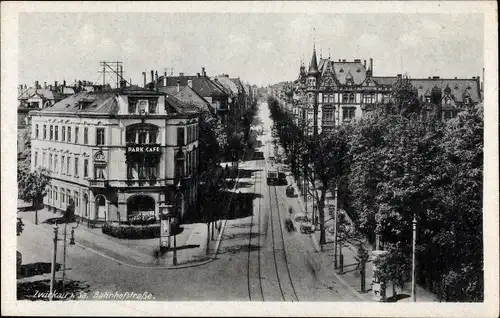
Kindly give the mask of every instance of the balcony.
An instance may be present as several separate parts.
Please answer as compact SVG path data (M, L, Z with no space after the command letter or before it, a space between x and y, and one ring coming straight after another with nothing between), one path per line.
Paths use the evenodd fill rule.
M95 188L102 188L109 187L109 181L107 180L93 179L89 179L89 186Z

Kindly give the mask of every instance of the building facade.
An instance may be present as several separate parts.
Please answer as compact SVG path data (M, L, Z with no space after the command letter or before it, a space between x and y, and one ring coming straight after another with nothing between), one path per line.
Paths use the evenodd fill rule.
M321 58L318 64L315 47L313 52L308 71L301 62L298 79L293 82L293 94L292 111L297 123L301 123L308 134L320 133L329 130L343 122L362 117L364 113L371 110L374 105L391 102L392 87L397 81L403 79L402 75L392 76L374 76L373 58L369 58L369 65L359 59L352 61L341 60L335 61L329 57L325 59ZM443 119L452 118L467 105L479 103L482 99L480 77L445 79L435 76L424 79L412 78L408 79L416 89L420 100L429 110L437 104L441 107ZM286 93L286 86L281 91L280 96ZM430 99L433 91L435 98Z
M156 215L171 210L182 220L196 203L198 155L198 112L195 108L185 105L161 92L137 87L123 87L117 89L78 93L32 114L32 169L43 167L50 171L51 185L44 202L50 209L65 210L71 198L75 203L75 214L85 219L104 221L126 220L139 214ZM174 201L182 197L179 210L173 211Z

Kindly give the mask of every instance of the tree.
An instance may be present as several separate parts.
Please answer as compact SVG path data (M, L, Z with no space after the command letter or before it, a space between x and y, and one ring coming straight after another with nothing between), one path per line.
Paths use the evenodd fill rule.
M386 249L389 252L375 259L374 262L377 268L377 276L382 285L382 288L385 289L387 283L391 282L393 287L393 296L397 295L396 286L403 288L406 281L408 281L410 277L411 264L408 260L410 259L408 253L400 248L392 245Z
M362 242L359 242L357 246L357 256L355 256L355 259L359 262L359 266L361 283L361 292L365 293L366 289L366 264L369 259L369 255L368 252L364 246Z
M16 228L17 236L20 236L24 229L24 224L21 217L17 217L17 223Z
M48 191L48 186L50 182L49 172L43 168L34 171L27 174L18 182L18 186L21 199L32 203L32 204L35 209L35 224L38 224L38 210L39 204L43 202L43 199L46 195Z
M348 146L347 131L350 125L342 125L327 133L322 133L316 137L312 137L308 143L308 158L309 164L307 165L308 171L307 176L309 180L315 186L318 181L321 185L317 188L314 186L313 191L313 196L316 200L317 208L319 213L320 231L320 245L326 244L324 221L325 222L324 208L326 193L331 187L331 185L341 181L341 178L346 175L348 164Z
M24 178L31 170L31 125L28 125L26 130L24 132L23 137L23 141L25 145L25 149L20 155L18 159L17 174L17 178L18 182Z

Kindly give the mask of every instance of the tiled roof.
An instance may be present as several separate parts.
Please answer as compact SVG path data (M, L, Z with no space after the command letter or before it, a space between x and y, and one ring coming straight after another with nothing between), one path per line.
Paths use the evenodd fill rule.
M212 80L217 83L216 80L217 78L217 80L226 90L227 91L234 96L237 96L239 92L238 86L233 80L228 77L224 76L218 76Z
M176 82L179 81L181 86L187 86L188 80L192 80L192 87L200 96L205 97L226 97L227 93L207 77L201 76L177 76L173 77L167 77L167 86L175 86L179 83ZM163 75L158 80L159 85L163 87Z
M51 90L47 88L40 88L36 90L35 89L30 87L31 88L22 89L18 88L18 100L26 100L38 95L44 99L51 100L56 100L64 98L58 92Z
M118 114L118 105L115 98L116 92L109 91L107 92L94 93L88 92L81 92L66 98L45 109L41 110L41 113L55 112L78 113L93 113L114 114ZM79 109L80 102L84 102L82 109Z
M242 83L239 78L230 78L231 81L235 84L236 84L236 85L240 91L240 93L243 93L245 89L244 90L244 85Z
M341 85L346 85L346 80L347 74L351 73L354 84L357 85L362 84L366 77L366 70L364 66L361 62L333 62L334 71L337 78Z
M162 87L158 90L164 92L168 95L174 96L177 99L182 102L193 105L197 107L199 111L206 112L210 112L208 113L214 114L213 107L202 97L196 93L193 89L188 86L182 86L178 92L177 90L177 86L169 86L165 87Z
M391 86L396 82L398 78L394 76L381 76L377 77L373 76L372 78L374 82L378 84L378 85Z
M464 96L469 95L471 100L472 101L476 102L480 100L479 83L479 79L436 79L432 78L428 79L411 79L410 77L410 81L415 88L417 89L419 97L425 95L427 91L431 91L434 87L438 87L442 92L444 98L444 91L448 85L451 90L451 94L456 102L463 102Z
M321 57L318 67L319 72L322 73L323 71L324 66L325 66L327 61L329 61L329 59L322 59Z
M166 104L168 104L169 108L168 112L172 113L172 108L176 113L183 114L196 114L200 112L198 108L195 106L184 102L178 99L172 95L166 94L165 97Z

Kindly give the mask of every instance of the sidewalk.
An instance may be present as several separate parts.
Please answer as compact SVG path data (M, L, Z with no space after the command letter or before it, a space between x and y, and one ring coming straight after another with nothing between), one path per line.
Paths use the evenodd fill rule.
M355 258L357 255L357 241L349 240L341 250L344 257L344 265L342 275L336 270L334 274L339 281L347 287L361 299L368 301L377 301L372 292L373 263L370 258L366 265L365 293L361 292L361 283L358 262ZM333 268L334 256L334 249L333 220L326 210L325 215L326 243L323 247L323 252L316 255L322 262L327 267ZM411 284L407 283L402 290L398 287L396 288L397 296L393 298L393 287L389 283L386 289L386 301L411 302ZM305 216L305 205L301 196L295 180L291 174L287 176L289 182L293 187L298 196L299 205L302 211L298 212L293 215L294 220L299 216ZM434 302L438 301L436 296L422 288L421 286L417 286L416 293L418 302ZM322 251L319 244L320 234L319 227L311 237L317 252ZM307 204L307 217L312 218L312 199ZM369 252L373 250L372 246L367 242L363 240L363 245ZM330 193L327 193L327 198L333 199ZM352 223L348 215L344 214L350 223ZM295 223L296 228L300 228L300 224ZM336 253L340 254L339 249Z

